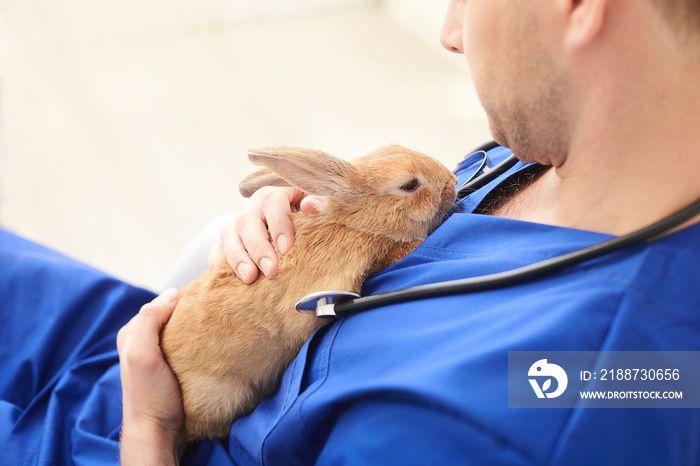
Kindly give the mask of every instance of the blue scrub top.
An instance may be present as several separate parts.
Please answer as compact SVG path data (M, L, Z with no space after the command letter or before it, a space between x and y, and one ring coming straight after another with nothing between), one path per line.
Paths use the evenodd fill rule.
M338 319L322 328L309 340L286 371L279 390L259 405L255 412L234 422L226 441L204 441L190 447L183 462L191 464L630 464L700 464L700 409L508 409L507 363L509 351L700 350L699 224L650 243L632 247L536 280L507 288L390 305ZM0 393L0 464L117 464L121 397L115 333L154 294L130 286L3 231L0 235L0 331L2 335ZM454 214L407 258L370 277L363 286L366 294L509 270L604 241L609 235L480 215L470 213L493 187L526 165L520 164L463 202L463 212ZM455 172L464 180L479 164L470 158ZM493 164L510 154L504 148L489 151Z

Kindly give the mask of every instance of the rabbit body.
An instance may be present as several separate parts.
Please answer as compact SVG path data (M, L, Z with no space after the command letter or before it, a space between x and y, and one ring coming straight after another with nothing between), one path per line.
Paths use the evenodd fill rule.
M214 268L182 288L178 304L161 337L162 349L180 384L185 412L186 439L190 441L207 437L226 437L233 420L250 412L278 387L281 376L307 339L327 321L314 316L295 312L294 305L303 296L321 290L347 290L357 292L367 276L405 257L443 220L454 199L456 178L442 165L428 157L397 146L387 146L351 164L316 151L292 148L265 149L249 155L254 162L268 166L278 179L267 170L258 172L242 182L242 192L248 195L263 185L283 184L278 177L308 193L329 196L327 204L319 213L307 215L295 211L291 216L295 229L295 245L284 257L278 253L280 264L278 276L273 281L261 276L251 285L242 284L223 257Z

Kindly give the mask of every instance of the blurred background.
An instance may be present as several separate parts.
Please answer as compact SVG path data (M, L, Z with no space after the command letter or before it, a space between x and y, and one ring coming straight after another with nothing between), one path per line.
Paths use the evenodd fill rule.
M137 285L156 288L191 237L212 218L237 210L241 202L237 187L240 180L256 168L244 156L248 148L281 145L308 146L348 159L393 142L427 153L452 167L472 148L489 138L487 123L472 87L464 57L444 51L437 37L448 0L0 0L0 225Z

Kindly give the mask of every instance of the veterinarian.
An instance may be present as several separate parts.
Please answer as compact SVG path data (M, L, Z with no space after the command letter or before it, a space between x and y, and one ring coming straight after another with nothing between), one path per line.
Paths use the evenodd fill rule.
M179 298L173 289L157 298L8 233L0 233L0 300L1 304L0 464L112 464L120 446L123 464L175 464L180 458L192 464L700 464L700 409L612 409L575 408L523 409L508 407L508 356L515 351L700 351L699 227L695 218L655 239L513 286L385 306L336 319L313 336L286 372L279 391L262 403L254 413L233 423L229 437L184 448L181 441L183 416L178 387L159 350L158 336ZM563 0L557 1L451 0L440 38L448 50L465 55L497 146L486 154L494 165L513 152L522 161L460 202L462 211L455 214L406 259L369 278L363 290L367 294L515 269L629 233L666 217L700 198L700 85L700 3L693 0ZM277 263L267 239L266 224L281 251L293 248L294 234L287 217L291 205L310 211L323 208L322 198L306 199L296 190L277 188L256 193L211 251L211 258L222 252L242 280L250 284L260 272L274 278ZM456 171L462 182L471 175L477 162L470 158ZM142 307L135 317L123 311ZM123 414L117 402L123 391Z

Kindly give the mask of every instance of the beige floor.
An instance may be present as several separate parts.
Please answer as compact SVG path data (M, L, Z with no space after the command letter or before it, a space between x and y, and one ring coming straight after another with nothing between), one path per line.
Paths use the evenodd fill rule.
M470 83L463 58L442 52L400 23L382 5L349 7L316 13L245 22L214 22L135 35L64 43L49 32L38 0L0 0L2 52L2 112L0 118L0 225L59 250L134 283L155 288L186 243L202 224L220 214L236 210L242 201L236 189L240 179L255 168L244 158L246 148L275 145L310 146L350 159L385 143L399 143L427 153L453 166L468 149L489 138L487 126Z

